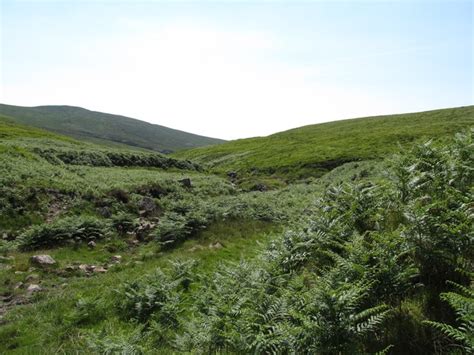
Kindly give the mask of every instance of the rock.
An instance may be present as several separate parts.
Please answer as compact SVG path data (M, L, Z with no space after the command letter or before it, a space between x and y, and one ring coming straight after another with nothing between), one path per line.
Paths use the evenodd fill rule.
M53 265L57 263L56 262L51 256L47 255L34 255L36 256L32 256L30 260L31 260L32 263L37 264L43 266Z
M213 249L214 250L223 248L223 245L219 242L214 242L216 243L212 243L209 245L209 249Z
M191 252L199 251L205 249L204 247L200 245L195 245L197 246L194 246L188 250Z
M156 203L154 202L153 198L147 197L143 197L138 203L139 214L143 216L149 216L153 214L157 209Z
M190 188L192 187L192 183L190 178L184 178L186 179L182 179L178 181L183 187Z
M72 272L76 270L76 267L73 265L67 265L64 270L67 272Z
M8 234L7 233L3 233L2 235L2 239L7 240L8 238Z
M22 282L17 282L19 283L15 284L14 289L19 289L24 287L24 283Z
M111 261L114 263L120 263L122 259L122 256L120 255L115 255L111 257Z
M26 272L20 271L15 271L14 274L17 275L21 275L25 273Z
M261 183L258 183L254 185L251 190L254 191L258 191L263 192L268 190L267 186Z
M88 247L92 249L96 247L96 245L95 241L91 241L87 243Z
M26 283L27 282L31 282L29 283L36 281L38 281L40 277L39 276L38 274L31 274L29 275L25 278Z
M133 246L138 246L140 242L138 241L140 240L134 239L130 241L130 244Z
M27 290L28 293L32 293L42 291L42 289L39 285L35 284L30 284L27 289Z
M86 273L90 273L94 271L95 267L94 265L81 264L78 268L82 271Z
M108 270L103 267L98 266L100 267L95 267L93 270L94 273L106 273L107 271Z
M227 176L231 179L233 180L237 178L237 173L235 171L231 171L227 173Z

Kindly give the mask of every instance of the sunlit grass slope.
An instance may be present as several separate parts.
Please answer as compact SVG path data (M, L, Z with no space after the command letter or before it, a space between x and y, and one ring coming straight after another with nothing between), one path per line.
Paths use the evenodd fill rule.
M462 107L414 113L353 119L306 126L264 137L237 140L220 145L189 150L176 153L176 157L191 159L197 162L206 164L218 172L234 171L259 175L273 174L291 179L309 176L317 176L345 162L381 158L398 150L400 145L405 146L419 140L446 137L474 125L474 106Z

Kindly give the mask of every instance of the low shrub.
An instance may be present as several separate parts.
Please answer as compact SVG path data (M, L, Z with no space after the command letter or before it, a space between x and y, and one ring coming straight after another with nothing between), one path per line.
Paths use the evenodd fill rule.
M50 224L44 224L33 226L20 235L20 250L31 250L54 247L60 245L70 242L86 242L91 240L102 239L109 231L109 223L90 216L73 216L59 219Z

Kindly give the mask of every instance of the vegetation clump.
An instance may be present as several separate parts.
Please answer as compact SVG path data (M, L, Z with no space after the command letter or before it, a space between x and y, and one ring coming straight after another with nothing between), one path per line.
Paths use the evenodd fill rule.
M109 230L109 223L94 217L84 216L78 217L74 216L59 219L50 224L44 224L33 226L24 232L19 238L19 245L22 250L31 250L54 247L68 243L89 242L87 241L99 240L105 237Z

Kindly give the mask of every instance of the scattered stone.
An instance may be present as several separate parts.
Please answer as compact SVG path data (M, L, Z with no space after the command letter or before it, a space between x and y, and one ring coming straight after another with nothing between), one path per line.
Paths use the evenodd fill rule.
M35 284L30 284L27 289L27 290L28 293L32 293L42 291L42 289L39 285Z
M111 257L111 261L114 263L120 263L122 259L122 256L120 255L115 255Z
M2 239L7 240L8 238L8 234L7 233L3 233L2 235Z
M178 181L183 187L190 188L192 187L192 183L190 178L184 178L186 179L182 179Z
M155 227L156 223L151 222L144 219L140 219L138 227L135 230L135 237L139 240L144 240L146 237L149 231Z
M191 252L199 251L205 249L204 247L200 245L195 245L197 246L194 246L188 250Z
M29 275L25 278L26 283L27 282L31 282L29 283L36 281L38 281L40 277L39 276L38 274L31 274Z
M29 273L31 273L37 270L35 267L29 267L28 270Z
M133 246L138 246L140 242L138 241L140 240L134 239L130 241L130 244Z
M152 198L145 196L138 203L139 214L142 216L149 216L156 212L157 208L156 204Z
M31 260L32 263L37 264L42 266L47 265L53 265L57 262L49 255L34 255L36 256L32 256L30 260Z
M24 283L22 282L17 282L19 283L15 284L14 289L16 289L14 290L19 289L24 287Z
M213 249L214 250L223 248L223 245L219 242L214 242L216 243L212 243L209 245L209 249Z
M73 265L68 265L65 267L65 271L68 272L72 272L76 270L76 267Z
M89 241L87 245L88 245L88 247L92 249L96 247L96 245L95 241Z
M100 267L95 267L93 270L94 273L106 273L107 271L108 270L103 267L99 266Z
M94 265L81 264L78 268L82 271L86 273L90 273L93 272L93 271L95 267Z
M14 274L17 275L21 275L25 273L26 272L20 271L15 271Z

